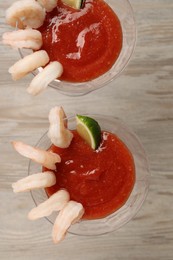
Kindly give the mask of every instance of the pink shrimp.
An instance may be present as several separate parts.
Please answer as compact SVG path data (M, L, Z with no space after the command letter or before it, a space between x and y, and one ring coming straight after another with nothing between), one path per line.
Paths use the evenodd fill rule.
M70 198L69 193L65 190L59 190L51 196L44 202L39 205L31 210L28 215L28 218L31 220L35 220L39 218L51 215L53 211L59 211L63 209L64 207L68 202Z
M58 243L63 240L69 227L73 224L80 220L84 213L84 209L82 205L83 204L78 203L74 201L69 201L66 205L60 212L55 221L53 228L52 235L54 243Z
M37 74L31 82L27 90L29 94L36 95L43 91L48 85L50 83L57 78L58 78L62 75L63 71L63 68L60 62L54 61L49 64L38 74Z
M20 154L42 165L47 168L52 170L56 170L56 163L60 163L61 161L61 159L59 155L50 151L46 151L38 148L33 147L18 141L13 141L12 143L16 151Z
M38 3L34 0L21 0L13 3L6 11L6 23L14 27L17 25L18 28L23 29L27 27L32 28L39 28L43 24L45 17L46 14L44 9L41 7L39 3Z
M16 80L20 79L29 73L42 66L45 66L49 61L49 57L46 51L42 50L38 51L37 51L25 57L17 62L11 67L9 69L9 73L12 74L13 79Z
M24 178L19 180L16 182L12 184L13 191L16 193L19 192L23 192L34 189L44 188L53 186L56 182L56 177L54 173L49 171L45 172L44 172L33 174Z
M34 50L39 50L41 47L43 42L42 41L42 37L41 33L37 30L31 29L24 29L26 30L21 30L9 32L5 32L2 36L2 42L5 44L10 45L15 48L26 48Z
M65 126L67 122L65 120L65 116L66 118L64 111L62 107L55 107L50 110L49 116L50 128L49 126L48 136L51 140L52 143L57 146L63 148L67 148L70 144L72 140L73 136L72 132L65 127L67 126Z

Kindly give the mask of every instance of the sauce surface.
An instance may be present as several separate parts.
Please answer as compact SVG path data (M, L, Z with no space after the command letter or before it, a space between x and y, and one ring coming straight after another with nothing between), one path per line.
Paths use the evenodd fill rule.
M70 146L65 149L59 148L53 145L51 146L50 150L59 154L62 160L57 166L56 175L57 181L55 185L46 189L48 196L50 196L58 190L64 188L70 193L70 199L81 203L85 209L84 219L95 219L104 217L112 213L121 207L127 200L133 188L135 180L135 170L133 158L130 152L121 140L111 133L106 132L102 132L102 142L100 146L96 151L90 148L90 146L80 137L76 131L73 131L74 137Z
M42 49L46 50L49 55L51 61L58 61L63 64L64 72L60 79L63 80L73 82L84 82L95 78L103 74L110 69L117 59L120 53L122 46L122 31L120 21L109 5L102 0L86 0L84 7L82 9L78 10L73 9L59 1L57 7L51 12L47 14L44 24L39 29L43 37L43 44Z

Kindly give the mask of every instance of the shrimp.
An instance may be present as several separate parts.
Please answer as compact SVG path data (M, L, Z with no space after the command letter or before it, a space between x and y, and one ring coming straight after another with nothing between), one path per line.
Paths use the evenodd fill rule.
M59 211L63 209L64 207L68 202L70 198L69 193L65 190L59 190L50 197L44 202L39 205L31 210L28 215L28 218L31 220L35 220L39 218L51 215L53 211Z
M24 29L26 30L21 30L10 32L6 32L2 35L2 39L4 44L10 45L15 48L26 48L34 50L39 50L43 44L42 37L41 33L37 30L29 29Z
M24 192L32 189L36 189L49 187L53 186L56 182L56 177L54 173L49 171L45 172L43 172L35 174L33 174L24 178L19 180L16 182L12 184L13 192L17 193L18 192Z
M65 115L64 111L62 107L55 107L50 110L49 116L50 128L49 126L48 136L51 140L51 141L54 145L59 147L62 148L67 148L70 144L72 140L73 136L73 135L71 131L67 129L65 125L67 124L65 120Z
M63 240L67 231L70 226L80 220L84 213L84 209L82 205L83 204L78 203L74 201L69 201L65 207L61 210L55 221L53 228L52 235L54 243L58 243Z
M46 151L38 148L33 147L18 141L13 141L12 143L14 147L15 150L20 154L42 165L47 168L52 170L56 170L56 163L60 163L61 161L61 159L59 155L50 151Z
M22 0L20 1L14 2L6 11L6 20L7 24L11 25L12 27L16 27L16 26L21 29L23 29L27 27L34 28L38 28L43 25L43 21L44 23L46 13L44 9L36 1L32 0Z
M11 67L9 69L9 73L12 74L12 78L15 80L17 80L23 77L29 73L42 66L45 66L49 61L49 57L46 51L42 50L35 52L25 57L17 62Z
M29 94L36 95L38 94L46 88L50 82L51 82L62 75L63 71L63 68L60 62L54 61L47 65L43 70L43 71L38 74L37 75L31 82L27 90Z
M47 12L51 12L57 5L58 0L48 0L50 1L46 0L37 0L38 3L45 8Z

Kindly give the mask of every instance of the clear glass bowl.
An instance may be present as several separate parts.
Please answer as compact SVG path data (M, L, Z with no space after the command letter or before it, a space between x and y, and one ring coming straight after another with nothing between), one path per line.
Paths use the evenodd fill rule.
M136 181L132 192L129 198L125 204L121 208L110 215L104 218L95 220L83 220L71 226L68 232L73 234L80 235L99 235L108 233L116 230L121 227L133 218L136 214L142 205L146 197L148 191L149 185L149 177L150 177L148 161L144 150L140 142L134 133L130 130L117 118L99 115L87 115L96 119L99 123L102 129L113 133L117 135L126 145L131 152L133 156L135 165L136 173ZM48 198L46 193L44 189L30 191L31 195L34 201L36 206L44 201ZM47 136L47 133L45 133L38 142L36 146L40 148L47 149L50 147L51 143ZM28 173L29 175L38 172L42 171L42 167L35 163L31 161L29 162ZM75 117L68 118L68 123L69 129L76 129L76 122ZM53 224L58 213L54 213L49 217L45 217L49 222Z
M56 80L49 84L50 87L55 89L64 94L71 96L77 96L84 95L90 92L105 86L115 79L124 69L127 65L130 59L134 49L136 40L136 29L134 16L132 8L128 0L105 0L111 7L114 11L118 17L121 23L123 34L123 46L119 57L113 66L108 72L97 78L93 80L87 82L79 83L71 83L64 81ZM19 51L21 58L31 53L31 50L24 49L20 49ZM35 76L38 72L38 70L33 72Z

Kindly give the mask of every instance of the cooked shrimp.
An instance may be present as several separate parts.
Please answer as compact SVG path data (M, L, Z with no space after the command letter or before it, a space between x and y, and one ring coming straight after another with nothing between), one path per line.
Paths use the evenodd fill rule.
M63 240L67 231L70 226L80 220L84 213L84 209L82 205L83 204L78 203L74 201L69 201L65 207L61 210L55 221L53 228L52 235L54 243L58 243L62 240Z
M31 175L19 180L16 182L12 184L13 191L16 193L19 192L23 192L34 189L44 188L53 186L56 182L56 177L54 173L49 171L45 172L38 173Z
M38 3L45 8L47 12L51 12L57 5L58 0L48 0L50 1L46 0L37 0Z
M42 66L45 66L49 61L49 57L46 51L42 50L35 52L25 57L17 62L11 67L9 69L9 73L12 74L12 78L15 80L17 80L23 77L27 74Z
M51 215L53 211L59 211L63 209L64 207L68 202L70 198L69 193L65 190L59 190L50 197L44 202L39 205L31 210L28 215L28 218L31 220L35 220L39 218Z
M12 143L16 151L20 154L42 165L47 168L52 170L56 170L56 163L59 163L61 160L60 156L57 154L50 151L46 151L38 148L33 147L18 141L13 141Z
M42 41L42 37L41 33L37 30L31 29L27 29L23 30L14 31L10 32L6 32L2 35L2 39L4 44L10 45L15 48L26 48L36 50L40 49L43 43Z
M20 1L14 2L6 11L6 22L10 25L14 27L17 25L18 28L23 29L27 27L34 28L38 28L43 24L45 17L45 11L36 1L32 0L22 0Z
M66 124L65 117L66 117L64 111L62 107L55 107L50 110L49 116L50 128L49 126L48 136L53 144L56 146L63 148L67 148L70 144L72 140L73 136L72 132L66 128Z
M54 61L47 65L43 70L43 71L36 75L34 79L31 82L27 90L29 94L36 95L38 94L45 89L48 85L50 83L57 78L58 78L62 75L63 71L63 68L60 62Z

